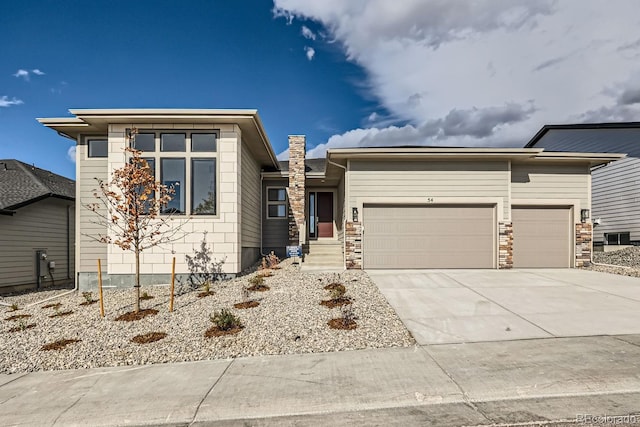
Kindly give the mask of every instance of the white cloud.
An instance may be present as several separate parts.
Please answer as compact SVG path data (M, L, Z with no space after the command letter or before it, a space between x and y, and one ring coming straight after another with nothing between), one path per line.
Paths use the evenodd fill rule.
M28 81L30 77L29 71L23 69L19 69L13 76L17 78L22 78L26 81Z
M304 24L301 29L301 33L303 37L304 37L311 40L316 40L316 34L306 26Z
M76 163L76 147L77 146L73 145L67 150L67 156L69 160L73 163Z
M30 73L28 70L22 69L18 69L16 73L12 75L17 78L22 78L26 81L30 80L31 73L35 75L41 76L46 74L44 72L37 68L36 69L32 69Z
M308 60L310 61L314 58L315 54L315 49L311 47L307 46L305 46L304 49L305 52Z
M15 105L19 105L23 104L23 101L14 97L11 99L8 98L8 96L4 96L0 97L0 107L9 107Z
M634 0L620 0L611 4L596 0L479 0L471 2L453 2L449 0L404 0L400 2L373 0L362 2L335 0L312 2L305 0L275 0L274 15L295 19L314 21L329 38L343 46L345 57L361 66L367 75L369 90L390 117L407 126L397 126L379 121L379 115L364 115L362 121L378 128L352 130L328 139L323 147L372 144L471 145L524 145L543 124L572 121L615 120L640 120L640 77L640 41L637 37L639 4Z

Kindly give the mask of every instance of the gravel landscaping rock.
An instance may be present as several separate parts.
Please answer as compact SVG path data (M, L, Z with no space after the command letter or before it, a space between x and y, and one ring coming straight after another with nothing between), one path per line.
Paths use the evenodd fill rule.
M198 299L198 290L175 296L174 313L168 313L169 286L143 287L153 299L141 302L142 309L157 309L159 314L130 322L114 321L116 317L133 310L134 289L105 290L105 318L100 317L98 304L80 305L86 299L76 292L52 301L61 303L58 311L74 310L70 315L50 318L57 309L41 307L46 303L32 304L65 291L48 291L2 298L2 302L8 304L17 303L20 309L16 314L31 314L28 323L37 326L17 332L7 332L18 325L18 321L6 321L6 312L0 323L0 373L163 363L262 355L323 352L370 348L413 346L415 341L369 277L363 271L348 271L340 274L340 281L346 288L346 296L353 298L353 305L358 327L353 330L333 330L326 324L329 320L340 316L340 308L329 309L319 304L330 296L323 287L335 281L336 273L302 273L288 261L283 261L281 269L273 271L273 276L264 279L269 291L251 293L250 298L259 302L259 306L248 309L237 309L232 306L242 301L242 288L249 286L249 280L254 274L215 284L212 288L216 295ZM223 308L231 310L245 326L238 334L205 339L205 331L212 326L208 315ZM167 333L166 338L146 344L130 342L134 336L153 333ZM63 339L78 340L59 350L41 351L42 346Z
M590 270L635 277L640 277L640 247L634 246L617 251L609 252L594 252L593 259L595 263L604 264L609 264L607 265L593 265L587 268Z

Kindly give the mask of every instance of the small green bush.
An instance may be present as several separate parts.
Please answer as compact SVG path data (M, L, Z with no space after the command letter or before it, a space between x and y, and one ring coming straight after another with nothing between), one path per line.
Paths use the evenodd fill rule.
M239 318L230 311L226 309L223 309L219 312L214 312L214 314L210 316L210 321L215 324L218 329L223 331L227 331L236 328L243 327L243 326Z
M249 279L249 283L255 286L260 285L262 285L264 282L264 277L260 275L256 275Z

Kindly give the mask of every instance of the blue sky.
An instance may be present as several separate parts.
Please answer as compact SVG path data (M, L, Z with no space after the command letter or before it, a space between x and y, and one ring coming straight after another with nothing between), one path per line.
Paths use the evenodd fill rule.
M19 102L0 109L0 158L15 158L70 177L74 176L75 168L66 155L72 143L40 125L34 118L67 116L70 108L257 108L276 153L284 152L288 134L307 133L309 147L326 140L330 136L350 129L375 109L375 102L359 89L364 79L362 68L346 61L338 46L317 43L302 36L302 24L274 18L270 1L65 1L4 2L0 4L0 50L3 58L0 68L0 100ZM310 61L304 46L313 47L317 52ZM16 75L19 70L24 70L30 74ZM44 75L34 74L33 70L40 70Z
M523 146L544 123L640 121L640 3L635 0L477 0L469 3L444 0L352 0L239 0L235 1L121 0L0 1L0 158L15 158L73 178L75 166L66 154L72 143L40 125L34 118L67 116L69 108L258 108L276 153L285 151L287 134L307 134L310 157L323 156L327 148L396 145Z

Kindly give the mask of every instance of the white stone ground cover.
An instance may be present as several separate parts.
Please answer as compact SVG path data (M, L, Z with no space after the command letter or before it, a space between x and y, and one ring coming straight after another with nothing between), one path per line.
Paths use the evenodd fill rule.
M363 271L350 271L340 274L340 280L347 289L346 295L352 297L358 328L354 330L332 330L327 325L327 320L339 316L340 308L329 309L319 304L321 300L329 298L329 292L322 288L336 279L335 273L302 273L286 261L264 282L272 289L266 292L253 292L250 297L261 302L257 308L235 309L232 304L242 301L241 289L254 274L216 284L212 289L216 295L198 299L196 290L175 297L174 313L168 312L169 286L142 287L155 298L141 302L143 308L155 308L159 313L134 322L120 322L113 319L133 309L133 289L105 290L105 318L100 317L98 304L79 306L85 298L75 293L27 308L28 304L64 291L50 291L3 298L1 302L18 304L20 310L13 312L2 306L0 324L0 373L163 363L274 354L310 353L369 348L412 346L415 341L375 285ZM231 309L246 327L236 335L205 339L204 333L212 324L208 315L223 308ZM155 343L135 344L130 341L134 336L151 332L165 332L169 336ZM62 339L81 339L59 351L42 351L41 346ZM13 332L7 330L19 325L19 321L6 321L8 317L17 314L31 314L30 318L23 319L23 325L36 324L34 328ZM50 318L56 311L52 308L43 309L44 304L61 302L60 311L74 310L69 316Z

